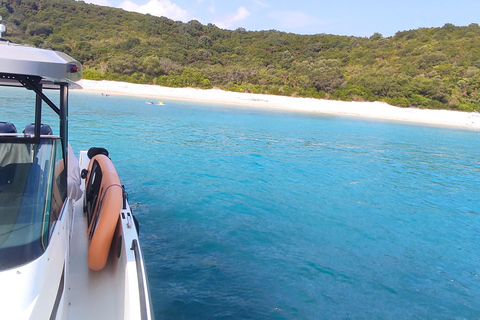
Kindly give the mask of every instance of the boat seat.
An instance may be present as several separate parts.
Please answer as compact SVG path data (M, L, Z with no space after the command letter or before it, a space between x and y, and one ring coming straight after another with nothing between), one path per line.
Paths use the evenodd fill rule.
M4 121L0 122L0 133L17 133L17 130L14 124L10 122L2 122Z
M0 166L5 166L12 163L27 163L31 162L31 158L29 149L25 144L19 143L0 143Z
M52 135L53 133L52 129L51 128L48 124L41 124L40 127L40 135ZM35 124L33 123L28 125L27 125L23 131L24 134L30 135L34 135L35 131Z

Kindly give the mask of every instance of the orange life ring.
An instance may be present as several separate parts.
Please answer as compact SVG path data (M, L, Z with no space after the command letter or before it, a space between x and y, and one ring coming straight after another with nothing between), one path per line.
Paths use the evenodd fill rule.
M88 260L88 267L93 270L97 271L103 269L106 265L112 241L119 217L123 201L123 190L118 175L114 166L110 159L102 153L93 157L90 161L86 180L87 192L89 184L97 184L98 189L90 192L97 193L89 200L87 195L87 201L93 202L85 205L91 207L91 212L86 214L89 215L88 235L89 239ZM101 179L95 183L94 179Z

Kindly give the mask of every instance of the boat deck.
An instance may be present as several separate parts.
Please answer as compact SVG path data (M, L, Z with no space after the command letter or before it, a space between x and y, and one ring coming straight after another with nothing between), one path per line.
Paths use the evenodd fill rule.
M111 258L104 269L100 271L92 271L88 268L87 261L88 249L87 226L86 216L83 212L83 203L82 199L74 204L75 213L73 222L73 232L71 240L71 254L68 261L68 269L66 283L66 296L68 300L68 319L116 319L115 315L118 308L123 315L123 306L117 305L119 301L124 301L124 279L119 278L119 273L113 270L115 266ZM116 315L120 318L120 313Z
M66 297L68 300L68 319L115 319L120 318L120 314L123 314L123 305L117 305L124 301L125 287L124 272L118 272L115 270L118 264L110 257L105 268L100 271L93 271L88 268L87 259L88 253L87 218L83 210L83 197L74 203L74 211L72 223L72 231L70 245L70 255L67 262ZM85 188L84 181L82 180L81 188L83 192ZM82 164L88 163L88 159L81 159Z
M63 319L87 319L91 320L100 319L124 319L137 318L141 313L142 319L153 319L145 274L142 272L144 268L142 255L138 245L138 238L129 206L127 201L126 207L121 210L106 267L99 271L90 270L87 263L88 255L87 217L83 210L83 197L74 203L73 208L74 212L72 221L70 247L70 255L67 260L65 286L65 304L67 310L62 310ZM86 168L89 160L84 151L80 156L80 169ZM83 193L85 184L82 180L82 189Z

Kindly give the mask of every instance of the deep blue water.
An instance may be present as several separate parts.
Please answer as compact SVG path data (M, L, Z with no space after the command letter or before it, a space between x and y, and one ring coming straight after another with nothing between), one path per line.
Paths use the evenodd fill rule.
M131 204L140 224L141 242L147 264L155 316L160 319L478 319L480 314L480 132L319 115L273 112L172 101L167 101L165 106L146 105L143 99L71 92L70 140L76 152L94 145L107 148L128 191ZM0 88L0 120L14 121L19 129L30 121L16 110L6 112L7 103L29 105L22 90L15 99L5 98L13 89Z

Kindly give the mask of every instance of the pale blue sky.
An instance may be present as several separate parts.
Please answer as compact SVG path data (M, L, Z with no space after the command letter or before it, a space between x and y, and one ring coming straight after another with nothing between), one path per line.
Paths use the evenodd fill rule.
M380 33L385 36L393 36L395 32L426 27L440 27L447 23L451 23L458 26L465 26L471 23L480 23L480 0L399 0L395 1L365 0L361 1L345 0L297 0L293 1L281 0L85 0L88 2L122 8L133 11L171 18L185 22L195 19L204 24L212 23L222 28L231 30L242 27L248 30L268 30L272 29L300 34L310 34L323 33L339 35L370 36L376 32Z

